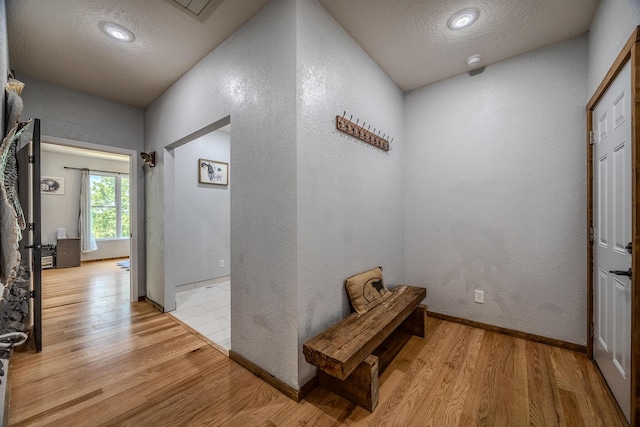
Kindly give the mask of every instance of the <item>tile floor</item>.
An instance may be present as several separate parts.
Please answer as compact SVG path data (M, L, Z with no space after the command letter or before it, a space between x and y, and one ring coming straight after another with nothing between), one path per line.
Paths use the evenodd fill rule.
M176 299L177 309L170 313L192 328L229 351L230 347L230 282L226 281L176 293Z

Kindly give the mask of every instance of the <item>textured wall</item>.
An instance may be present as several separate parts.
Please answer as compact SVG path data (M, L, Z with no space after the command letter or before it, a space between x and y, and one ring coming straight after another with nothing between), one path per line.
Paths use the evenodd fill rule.
M68 89L20 74L18 78L26 84L23 93L25 108L23 117L41 118L43 135L108 146L124 148L135 150L142 150L144 139L144 117L142 109L130 106Z
M588 95L592 96L595 91L636 27L640 22L640 2L636 0L602 0L590 29L588 43Z
M65 195L42 195L42 212L46 214L42 215L42 244L56 244L58 227L66 227L68 237L78 237L79 196L80 192L81 170L64 169L65 166L119 172L129 174L129 166L128 162L117 161L58 153L43 150L41 171L42 175L61 177L65 178ZM129 239L97 241L98 250L87 254L82 254L82 260L104 259L129 256Z
M41 119L41 129L44 141L49 136L79 142L95 144L107 147L116 147L142 151L144 140L144 110L68 89L19 74L18 79L26 83L22 95L25 105L22 119L37 118ZM146 287L144 224L145 205L144 200L144 176L142 170L142 163L138 160L137 186L138 190L137 204L138 234L134 237L138 239L138 273L139 295L145 295Z
M165 303L165 264L164 260L165 236L164 228L165 218L169 216L164 207L163 175L162 170L164 152L162 148L155 148L148 146L146 152L156 151L156 168L143 167L146 172L144 176L145 188L145 230L146 252L146 296L163 307ZM145 120L145 140L147 140L147 120ZM169 306L172 310L175 305L175 301ZM170 216L169 223L175 220ZM173 192L173 187L169 191Z
M300 385L304 384L313 375L314 369L304 361L301 347L303 343L349 313L349 305L344 285L344 278L379 265L383 266L385 283L391 286L403 282L402 156L405 152L402 125L402 93L370 58L315 0L299 0L298 5L298 270ZM335 116L345 110L359 119L394 137L393 150L386 153L336 131Z
M298 385L296 200L296 97L295 0L274 0L187 73L145 110L145 148L159 152L159 164L147 178L148 215L147 226L149 265L149 290L167 307L174 307L173 292L178 279L173 275L174 259L169 255L174 244L174 159L165 147L212 123L230 115L233 129L230 167L233 171L233 192L231 196L231 273L234 291L231 299L232 349L293 387Z
M477 76L461 75L409 93L405 100L405 137L407 142L405 180L405 281L427 285L428 310L581 344L586 344L586 275L585 228L586 214L585 125L587 44L585 36L528 53L490 66ZM485 290L485 304L474 304L474 289Z
M229 171L229 186L198 184L198 160L202 158L229 163L230 139L229 134L218 131L207 134L175 149L175 245L174 250L177 284L182 285L230 275L230 194L232 187L231 171ZM219 260L224 260L225 266L221 269Z

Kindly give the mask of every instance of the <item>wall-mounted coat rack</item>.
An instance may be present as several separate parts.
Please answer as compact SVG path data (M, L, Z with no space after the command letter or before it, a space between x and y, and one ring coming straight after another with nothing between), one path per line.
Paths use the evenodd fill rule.
M346 112L341 116L336 116L336 129L344 133L382 150L388 152L390 149L390 144L394 140L389 141L387 135L380 136L380 131L378 131L376 135L376 129L370 132L370 126L365 130L366 123L364 121L361 127L359 124L359 118L356 123L352 122L353 115L348 119L345 118Z

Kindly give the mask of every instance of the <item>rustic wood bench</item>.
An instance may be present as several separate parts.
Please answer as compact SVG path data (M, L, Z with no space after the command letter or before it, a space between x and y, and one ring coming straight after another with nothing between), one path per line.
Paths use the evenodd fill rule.
M425 288L400 285L393 289L390 296L382 303L364 314L353 313L302 345L306 361L318 368L318 377L320 385L370 411L374 410L378 402L378 374L383 371L412 335L426 337L426 306L419 304L426 296Z

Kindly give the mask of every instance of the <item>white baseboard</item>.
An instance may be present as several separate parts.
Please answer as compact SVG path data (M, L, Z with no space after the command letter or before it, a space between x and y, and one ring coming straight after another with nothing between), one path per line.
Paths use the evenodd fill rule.
M176 292L184 291L208 286L229 281L231 280L230 276L223 276L221 277L215 278L197 282L185 284L176 286Z

